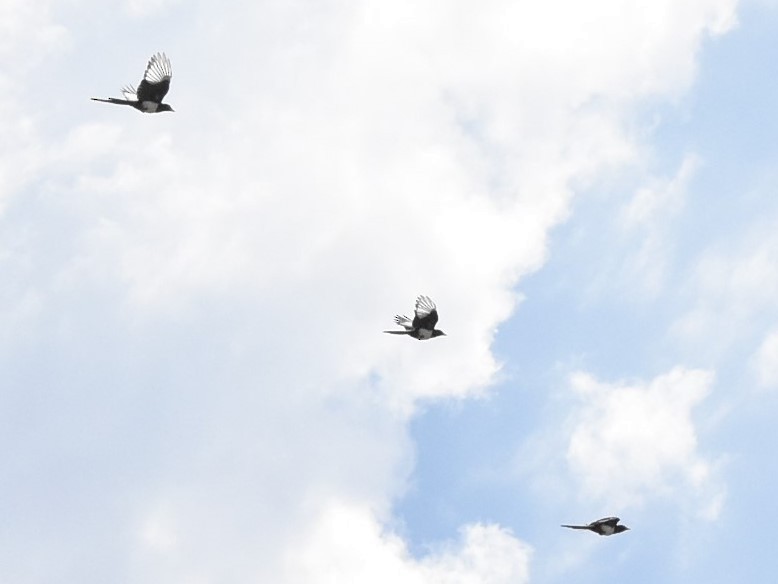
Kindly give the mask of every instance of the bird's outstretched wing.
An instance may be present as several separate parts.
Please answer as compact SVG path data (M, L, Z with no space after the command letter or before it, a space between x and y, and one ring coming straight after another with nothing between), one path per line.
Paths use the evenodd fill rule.
M150 58L144 76L137 89L136 95L139 101L151 101L157 103L161 103L169 89L170 83L172 76L172 68L168 57L163 53L157 53Z
M409 317L402 315L396 315L394 320L396 324L403 327L403 330L383 331L383 332L391 334L400 334L404 335L413 333L413 328Z
M411 320L407 316L399 315L395 315L395 323L403 327L403 330L383 331L384 333L393 334L400 334L404 335L412 333L413 329L411 325Z
M427 296L421 295L416 299L415 312L415 317L412 324L414 329L422 328L430 330L433 330L438 320L438 315L435 303Z
M591 523L590 526L608 526L614 528L616 527L620 520L618 517L607 517L605 518L599 519Z
M121 92L126 100L131 101L138 101L137 93L135 88L129 85L125 85L121 90Z

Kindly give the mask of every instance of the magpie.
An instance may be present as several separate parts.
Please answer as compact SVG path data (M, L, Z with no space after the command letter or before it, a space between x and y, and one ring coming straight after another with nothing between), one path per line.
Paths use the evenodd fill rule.
M115 104L128 105L144 113L156 113L166 111L174 111L170 105L161 103L169 89L172 72L171 64L165 53L157 53L150 58L143 77L137 89L125 84L121 91L125 99L111 98L106 99L96 98L91 98L92 100Z
M608 536L631 529L623 525L618 524L620 520L618 517L607 517L595 521L586 525L561 525L564 527L574 529L584 529L589 530L602 536Z
M435 303L427 296L420 295L416 300L415 309L415 316L413 320L406 316L396 315L394 321L406 330L398 331L382 331L386 333L393 334L408 335L419 340L426 340L440 336L445 336L444 332L434 328L438 320L438 315Z

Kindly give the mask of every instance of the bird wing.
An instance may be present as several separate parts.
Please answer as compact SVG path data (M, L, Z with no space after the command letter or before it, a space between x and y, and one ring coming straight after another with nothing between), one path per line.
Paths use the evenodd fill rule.
M438 315L435 303L427 296L421 295L416 299L415 312L415 317L413 321L413 328L417 329L422 328L429 330L433 330L438 320Z
M137 92L135 88L129 85L125 85L121 90L121 92L126 100L131 101L138 101Z
M402 315L396 315L394 320L396 324L404 327L404 328L409 331L414 329L411 323L411 319L409 317Z
M592 527L599 526L609 526L615 528L617 524L620 520L618 517L606 517L593 522L589 525Z
M136 94L139 101L149 101L161 103L169 89L170 83L172 76L172 68L168 57L163 53L157 53L150 58L143 78L138 87Z

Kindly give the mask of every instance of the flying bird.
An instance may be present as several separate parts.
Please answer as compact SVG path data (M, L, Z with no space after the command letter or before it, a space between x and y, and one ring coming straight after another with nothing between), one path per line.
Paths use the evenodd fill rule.
M161 103L169 89L172 75L172 68L168 57L163 53L157 53L151 57L146 68L143 78L136 89L128 85L124 86L121 91L125 99L111 98L106 99L92 98L94 100L108 103L131 106L144 113L157 113L167 111L174 111L170 105Z
M631 529L623 525L618 524L620 520L618 517L607 517L595 521L586 525L562 525L562 527L576 529L589 530L602 536L608 536Z
M429 297L421 295L417 298L415 306L415 315L413 320L406 316L396 315L394 321L406 330L385 331L383 332L390 334L408 335L419 340L425 340L444 335L444 332L435 328L438 319L438 315L435 303Z

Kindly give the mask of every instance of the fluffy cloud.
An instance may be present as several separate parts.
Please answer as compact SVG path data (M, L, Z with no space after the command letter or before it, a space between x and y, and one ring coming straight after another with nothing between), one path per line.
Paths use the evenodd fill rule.
M461 528L461 541L449 544L421 559L414 559L408 552L401 538L385 531L365 509L334 502L317 519L300 549L289 553L286 560L289 584L311 582L331 583L369 581L379 584L401 582L412 584L521 584L529 581L530 548L516 539L506 530L494 525L473 524Z
M719 357L736 343L757 344L762 337L768 334L767 328L778 316L778 305L775 300L778 295L778 239L773 228L775 209L765 209L763 215L755 222L745 226L742 230L743 235L733 241L712 246L701 255L686 285L692 305L674 324L673 330L678 338L703 347L715 357Z
M765 388L773 388L778 387L778 331L773 331L764 338L755 355L752 362L759 385Z
M93 27L76 20L67 34L80 41L64 59L39 61L35 82L25 73L13 78L29 94L58 75L78 108L46 98L46 118L33 110L44 102L10 95L11 145L3 145L0 267L9 280L3 288L3 430L17 447L0 458L16 479L2 501L5 536L0 562L20 583L64 578L85 583L123 579L129 582L276 582L319 581L319 569L337 582L354 575L381 576L361 559L417 582L526 581L528 548L498 526L464 527L461 543L422 559L410 558L400 537L385 533L392 502L403 493L414 460L406 425L420 399L480 395L500 368L490 350L495 327L512 313L517 281L545 261L547 234L568 215L571 195L604 172L634 160L644 146L630 128L631 105L676 94L689 84L699 41L732 22L733 1L647 2L632 13L618 3L412 2L367 1L259 3L230 7L205 1L164 23L175 74L169 99L178 113L144 117L133 110L88 102L89 92L67 77L90 72L89 87L113 87L136 80L112 67L83 67L108 58L94 51L110 32L127 26L123 14L79 9L112 20ZM380 334L396 312L409 312L419 292L437 300L446 338L425 344ZM657 455L660 476L668 454Z
M0 73L0 122L3 128L3 138L0 142L0 217L5 209L11 196L32 181L44 164L46 148L39 135L37 116L25 107L26 93L38 65L53 53L67 49L69 37L67 30L53 20L49 2L42 2L35 6L15 0L6 0L0 4L0 62L2 66Z
M131 16L138 17L148 17L164 10L168 9L178 3L178 0L127 0L126 5L126 9Z
M642 286L642 293L654 297L664 289L668 260L671 254L672 239L667 236L667 229L673 218L684 204L688 189L688 185L700 164L697 156L689 154L683 160L675 176L668 180L653 185L640 188L623 212L623 227L637 234L640 242L635 254L630 259L625 275L627 280Z
M4 71L0 78L3 84L9 83L13 75L28 71L38 64L45 54L52 50L64 48L68 35L66 28L54 20L51 8L52 2L44 1L33 7L21 0L4 0L0 5L0 58L4 65ZM18 58L18 46L24 46L26 50L24 58ZM18 95L19 86L14 93Z
M571 377L571 388L580 402L572 417L567 456L570 471L580 483L583 494L603 499L615 508L637 504L649 497L666 495L675 491L698 491L708 498L709 486L715 466L698 452L697 433L692 416L693 411L710 393L713 377L708 371L677 368L646 383L603 383L584 373L577 373ZM709 506L711 501L703 500L703 507ZM713 498L719 500L718 491Z
M607 236L607 247L613 257L610 262L604 261L592 269L590 292L602 295L616 295L621 298L654 299L664 291L676 241L672 231L673 222L685 205L690 182L694 177L701 163L699 157L688 153L681 161L675 173L669 177L652 177L644 184L638 188L632 197L614 217L614 224Z
M622 224L627 230L646 224L655 226L659 222L677 213L682 206L686 197L689 181L694 175L700 163L697 156L689 154L683 160L675 176L668 180L662 181L657 184L640 188L622 213Z

